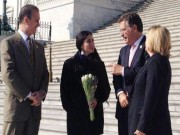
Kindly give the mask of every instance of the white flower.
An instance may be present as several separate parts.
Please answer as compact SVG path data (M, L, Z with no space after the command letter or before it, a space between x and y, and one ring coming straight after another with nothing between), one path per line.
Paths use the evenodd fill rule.
M94 81L95 77L91 74L87 74L81 77L82 84L86 97L88 103L90 103L94 97L95 91L97 86L95 84L94 86ZM93 121L95 119L94 112L93 108L89 107L90 115L90 120Z
M82 83L83 81L84 83L85 78L83 75L81 78Z
M92 79L92 74L90 74L88 75L89 79Z
M88 78L88 75L85 75L85 80L89 79Z

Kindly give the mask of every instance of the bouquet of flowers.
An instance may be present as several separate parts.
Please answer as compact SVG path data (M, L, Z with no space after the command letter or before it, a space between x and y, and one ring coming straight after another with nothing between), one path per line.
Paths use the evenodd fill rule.
M86 97L88 104L94 99L94 95L97 85L97 77L92 75L93 74L87 74L81 77L82 85L84 89ZM92 122L95 118L94 112L93 108L89 107L90 115L90 119Z

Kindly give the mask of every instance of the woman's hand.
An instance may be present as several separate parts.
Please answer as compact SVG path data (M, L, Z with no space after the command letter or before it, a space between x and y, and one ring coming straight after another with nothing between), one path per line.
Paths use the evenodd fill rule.
M94 109L95 109L95 108L97 105L97 100L94 98L89 104L90 107Z

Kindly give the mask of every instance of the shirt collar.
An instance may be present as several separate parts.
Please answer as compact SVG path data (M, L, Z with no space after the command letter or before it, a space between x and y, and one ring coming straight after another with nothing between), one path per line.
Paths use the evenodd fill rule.
M19 34L20 34L24 41L26 41L28 37L28 35L27 35L19 29L18 30Z
M136 41L134 44L136 47L139 46L140 43L144 35L143 35L137 40Z

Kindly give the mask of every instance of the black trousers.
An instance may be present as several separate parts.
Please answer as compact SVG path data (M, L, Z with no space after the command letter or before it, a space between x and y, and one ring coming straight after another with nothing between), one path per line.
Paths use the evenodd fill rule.
M118 119L118 131L119 135L128 135L128 108L123 108L126 110L123 110L123 116Z

